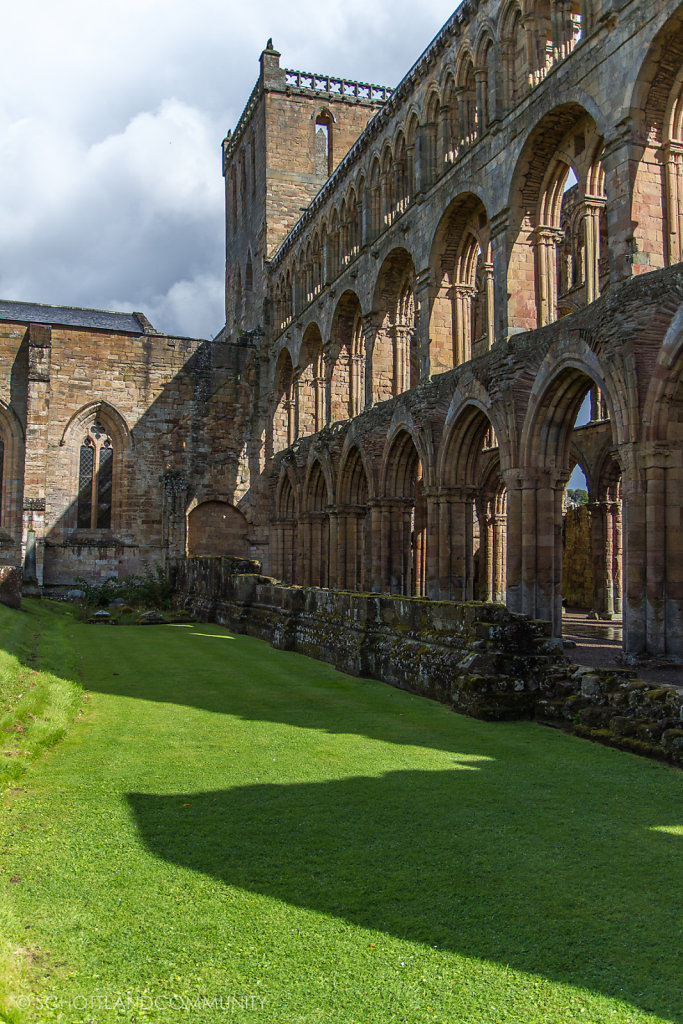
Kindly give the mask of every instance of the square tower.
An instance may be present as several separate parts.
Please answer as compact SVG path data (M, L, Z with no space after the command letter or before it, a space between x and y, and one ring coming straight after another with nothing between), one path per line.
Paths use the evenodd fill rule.
M264 302L267 297L266 264L377 111L392 93L388 88L280 68L280 56L270 40L260 57L260 76L234 131L229 133L223 143L223 169L226 204L226 331L233 337L264 325Z

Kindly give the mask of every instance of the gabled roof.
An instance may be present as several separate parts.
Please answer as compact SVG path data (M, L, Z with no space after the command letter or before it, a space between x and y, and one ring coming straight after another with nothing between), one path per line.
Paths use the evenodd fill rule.
M142 313L125 313L4 300L0 300L0 320L7 321L45 324L55 326L81 327L133 334L157 333Z

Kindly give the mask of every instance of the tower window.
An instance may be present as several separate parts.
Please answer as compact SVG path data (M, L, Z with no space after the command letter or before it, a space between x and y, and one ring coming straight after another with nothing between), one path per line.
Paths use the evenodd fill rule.
M327 111L323 111L316 117L315 128L315 173L321 176L329 176L333 169L333 137L332 128L334 120L331 114Z

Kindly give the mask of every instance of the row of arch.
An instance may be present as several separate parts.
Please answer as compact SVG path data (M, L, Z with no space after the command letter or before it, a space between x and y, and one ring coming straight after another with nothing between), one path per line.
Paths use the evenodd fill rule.
M679 552L681 424L683 420L683 379L679 333L663 346L661 359L670 367L650 396L643 416L655 441L622 443L634 435L624 385L607 375L594 355L577 351L555 364L548 357L537 377L520 435L504 406L492 402L478 383L456 392L442 428L429 420L416 420L403 402L394 409L390 425L353 423L345 432L342 450L333 456L323 438L310 444L305 468L297 472L295 457L286 454L280 464L271 534L271 571L289 583L444 599L505 601L511 610L550 620L556 633L562 630L562 532L565 489L574 464L582 464L588 480L594 552L595 609L608 616L620 610L623 589L626 649L683 653L683 580ZM575 423L586 394L598 388L603 441L591 466L586 463Z
M639 134L653 140L651 147L640 147L640 167L623 181L624 166L615 161L605 167L605 141L589 111L574 101L551 110L530 130L504 190L503 213L487 194L488 186L468 184L472 191L450 201L438 224L432 210L423 207L421 218L431 232L430 251L418 236L412 253L421 275L430 274L430 303L443 305L444 293L455 286L460 304L469 305L474 274L457 270L455 249L439 250L446 216L471 213L470 233L477 242L476 261L495 272L498 300L492 337L542 326L596 298L613 281L646 269L679 261L683 254L683 72L667 64L656 70L645 66L643 91L654 77L653 87L638 100ZM442 129L425 135L425 128L446 104L446 93L433 92L422 115L413 110L391 139L367 157L345 189L329 201L301 243L273 266L271 292L273 333L277 338L390 225L410 207L418 191L434 181L432 153L438 153L438 167L448 166L443 154L454 151ZM643 257L628 255L641 249L653 250ZM623 204L627 188L630 206Z
M527 152L520 160L519 189L512 207L517 227L509 245L504 240L497 271L515 291L516 327L533 327L554 321L562 310L557 301L558 296L585 282L585 302L595 299L608 282L608 215L611 197L606 194L602 158L603 142L591 117L577 107L560 115L550 115L537 131L539 138L552 123L552 148L534 146L531 167ZM361 247L373 238L382 217L390 223L394 213L406 209L408 198L387 207L386 197L395 195L387 182L403 180L403 172L397 173L391 149L386 147L383 159L387 169L382 178L377 160L367 188L364 176L349 187L341 202L278 273L272 291L274 334L280 335L361 251ZM480 196L469 191L453 199L433 231L428 272L432 305L445 297L443 293L455 287L458 299L469 299L485 266L489 276L493 271L491 215ZM527 273L530 256L534 274ZM557 277L561 265L566 278Z

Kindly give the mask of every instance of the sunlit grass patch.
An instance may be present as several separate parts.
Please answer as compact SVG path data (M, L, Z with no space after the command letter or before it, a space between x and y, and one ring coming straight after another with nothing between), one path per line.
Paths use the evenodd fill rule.
M38 656L54 658L58 679L67 660L61 636L78 655L89 700L64 740L28 771L3 813L0 867L8 943L42 952L21 966L34 1002L21 1009L22 1021L173 1021L253 1021L259 1024L424 1024L576 1024L642 1024L682 1019L679 977L681 858L670 824L683 800L682 773L525 722L492 725L463 718L434 703L371 681L352 679L322 664L210 626L98 629L44 608Z

